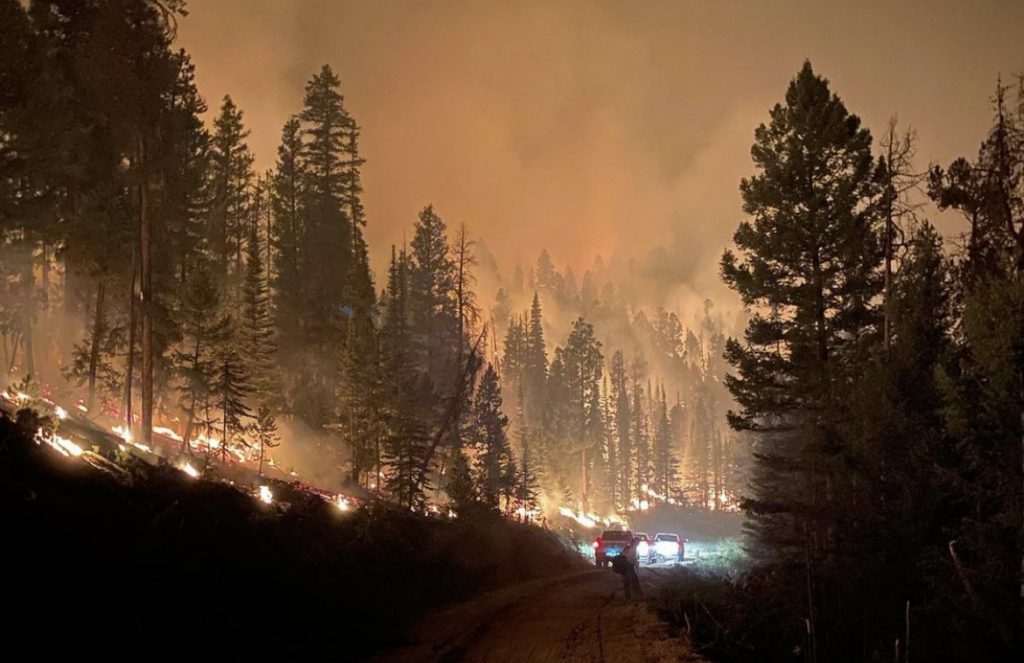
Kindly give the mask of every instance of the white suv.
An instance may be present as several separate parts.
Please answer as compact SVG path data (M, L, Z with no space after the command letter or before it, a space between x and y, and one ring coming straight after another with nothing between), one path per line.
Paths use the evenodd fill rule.
M651 559L652 563L663 561L675 561L682 564L684 558L684 542L677 534L669 533L657 533L654 538L651 548Z

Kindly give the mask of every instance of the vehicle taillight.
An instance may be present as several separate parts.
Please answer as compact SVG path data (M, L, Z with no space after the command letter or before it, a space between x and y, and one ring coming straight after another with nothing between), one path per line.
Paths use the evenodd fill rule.
M595 541L593 543L593 547L596 549L600 547L600 539L595 539Z

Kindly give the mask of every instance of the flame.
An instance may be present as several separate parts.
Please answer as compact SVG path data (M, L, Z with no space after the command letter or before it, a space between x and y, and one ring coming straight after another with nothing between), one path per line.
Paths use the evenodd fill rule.
M650 509L650 502L645 499L641 499L633 498L630 504L630 508L633 510L637 510L642 511Z
M266 504L270 504L273 500L273 494L269 487L265 485L261 485L259 488L259 499Z
M78 403L77 405L76 403L76 408L80 410L81 412L86 413L88 412L88 408L83 404L82 403Z
M657 492L650 488L645 483L642 487L642 491L651 497L657 500L663 501L667 501L668 497Z
M58 419L63 420L67 419L69 413L62 407L58 405L54 407L54 412Z
M148 446L144 444L134 442L132 433L125 425L117 425L112 427L112 431L128 444L129 444L138 449L148 453L152 453L152 449Z
M41 431L37 431L35 438L37 443L44 443L44 442L66 457L78 457L82 455L83 449L77 444L66 438L54 433L45 434Z
M1 395L5 400L16 401L20 404L23 404L32 399L29 394L19 391L12 393L6 390L4 390Z
M616 514L610 514L605 520L606 523L610 525L619 525L623 527L627 527L628 523L626 519Z
M199 435L192 440L191 444L195 446L201 446L205 445L211 449L216 449L220 448L221 444L219 439L203 435Z
M524 506L519 506L514 512L517 517L522 521L538 521L541 519L542 515L540 511L535 509L533 510L528 509Z
M179 466L179 469L188 475L193 478L199 478L199 471L194 468L189 462L185 462L183 465Z
M337 495L334 503L340 511L345 512L351 509L351 505L348 499L341 495Z
M580 524L588 528L592 528L596 525L596 521L586 515L575 513L572 509L563 506L558 509L559 513L564 516L574 519Z
M158 426L153 428L153 433L158 433L179 442L183 441L183 438L172 429L166 427Z

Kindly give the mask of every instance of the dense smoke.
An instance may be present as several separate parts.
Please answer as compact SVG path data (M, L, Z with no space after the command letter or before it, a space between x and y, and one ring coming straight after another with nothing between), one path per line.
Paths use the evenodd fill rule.
M346 99L362 126L369 244L378 281L382 280L391 243L401 243L421 206L431 201L452 227L463 222L489 245L507 275L515 263L532 264L540 247L581 275L596 257L640 261L653 246L676 246L669 259L698 295L726 303L715 265L742 213L736 183L751 172L749 148L753 132L799 64L807 57L829 72L869 126L881 131L892 112L920 131L920 154L941 162L973 150L991 115L987 104L993 72L1013 72L1023 56L1014 28L1024 22L1020 5L982 14L954 1L925 9L908 5L882 8L856 3L788 3L782 7L753 2L712 7L705 3L514 3L498 8L461 2L435 2L427 4L305 2L300 9L272 0L195 2L179 26L179 41L195 58L200 88L214 109L224 94L231 94L245 112L259 169L272 167L281 126L298 105L306 79L326 61L340 73ZM935 77L932 66L968 50L973 55ZM929 19L916 31L903 29L924 15Z

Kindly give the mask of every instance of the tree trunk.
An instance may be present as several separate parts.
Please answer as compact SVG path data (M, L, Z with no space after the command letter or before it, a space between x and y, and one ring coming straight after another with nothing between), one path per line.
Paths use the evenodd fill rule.
M190 445L192 430L194 425L195 415L197 407L197 401L194 389L191 394L190 407L188 411L188 419L182 441L182 452L190 452ZM192 371L198 371L201 345L197 339L193 356L193 362Z
M581 449L581 509L584 514L589 513L589 498L587 488L587 467L586 448Z
M228 417L226 412L221 413L223 417L222 428L221 453L221 458L222 462L226 462L227 458L228 434ZM225 393L225 405L227 402L228 398Z
M885 212L884 245L884 273L883 306L884 317L883 332L884 348L887 354L891 349L892 323L891 314L893 245L895 193L895 174L893 168L897 167L895 161L896 140L894 119L890 122L886 145L886 177L884 199Z
M182 438L181 452L191 454L191 447L190 443L195 421L195 403L193 402L192 409L189 411L184 434Z
M97 376L97 370L99 359L101 340L104 333L104 320L105 290L106 286L105 279L101 277L97 286L94 319L90 349L88 381L88 391L87 410L91 412L94 406Z
M34 308L34 293L35 288L33 264L31 252L26 262L26 269L22 276L24 280L22 286L26 296L22 317L22 343L24 352L25 368L24 373L28 376L35 377L35 368L33 344Z
M34 358L32 313L30 312L25 315L25 324L22 336L22 340L25 360L25 372L27 376L35 376L35 365Z
M153 307L151 249L152 221L148 206L148 176L146 172L146 160L144 139L139 135L138 140L138 164L140 171L139 195L140 231L140 293L142 305L141 371L142 391L142 439L144 444L151 445L153 416Z
M42 244L40 271L40 289L42 294L44 325L44 366L59 365L59 352L55 355L56 334L54 332L54 326L50 318L50 271L49 248L44 240Z
M124 393L125 422L130 431L133 423L133 404L132 399L133 393L134 367L136 336L135 337L137 311L135 291L137 270L137 247L133 242L132 246L130 266L131 270L129 293L129 315L128 344L126 362L126 369Z
M19 349L21 345L21 332L16 332L12 338L11 349L11 353L8 366L8 373L14 372L19 353Z

